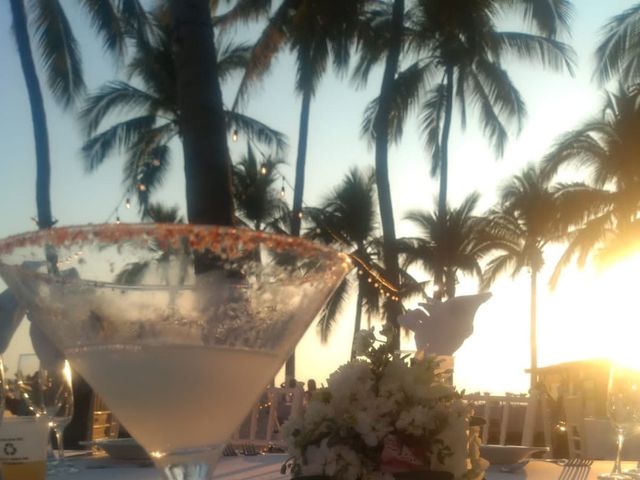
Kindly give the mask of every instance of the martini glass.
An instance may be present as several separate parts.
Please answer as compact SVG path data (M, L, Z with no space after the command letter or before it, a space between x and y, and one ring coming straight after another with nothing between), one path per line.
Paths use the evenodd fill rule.
M29 309L30 316L58 348L64 351L71 364L105 400L117 416L169 479L196 480L209 479L226 443L267 384L288 357L329 296L352 267L347 256L301 239L223 227L188 225L122 224L51 229L16 236L0 241L0 275ZM20 266L25 260L48 260L47 271L31 271Z

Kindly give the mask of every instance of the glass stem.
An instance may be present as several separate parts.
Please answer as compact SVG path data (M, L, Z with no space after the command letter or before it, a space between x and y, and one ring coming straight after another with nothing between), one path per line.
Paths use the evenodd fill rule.
M624 439L624 429L617 427L617 450L616 457L613 469L611 473L614 474L622 474L621 465L621 452L623 447Z
M57 426L54 426L54 430L56 437L57 444L58 450L58 463L60 466L64 466L64 457L63 434L63 429Z

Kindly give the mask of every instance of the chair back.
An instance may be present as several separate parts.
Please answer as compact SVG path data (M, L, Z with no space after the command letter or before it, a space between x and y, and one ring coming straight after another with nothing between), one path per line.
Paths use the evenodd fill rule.
M485 418L486 423L481 430L481 437L484 444L489 443L503 445L507 444L529 446L533 446L539 403L537 396L506 395L502 396L483 395L471 394L464 398L476 405L475 414Z
M565 424L567 435L569 458L584 458L587 451L587 438L585 434L584 411L582 397L577 395L573 395L563 397L563 402L565 417Z
M304 389L300 383L295 386L282 388L268 387L257 404L253 408L241 427L232 438L232 444L247 444L259 446L266 446L271 445L283 447L284 443L281 433L282 424L288 419L302 415L304 408Z

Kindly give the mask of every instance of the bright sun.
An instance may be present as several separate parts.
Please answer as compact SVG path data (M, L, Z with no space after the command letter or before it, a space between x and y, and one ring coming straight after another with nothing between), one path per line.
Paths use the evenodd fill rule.
M565 270L555 291L549 291L546 284L554 264L550 262L539 278L538 291L538 365L542 366L582 359L609 358L623 363L640 365L640 356L637 352L640 335L640 310L638 303L640 292L637 287L640 270L640 253L606 268L599 269L590 264L581 270L571 265ZM528 274L524 273L515 279L507 278L501 280L492 287L493 298L479 309L474 325L474 333L457 353L455 363L456 383L468 391L523 392L528 389L529 380L524 371L530 366L529 339L529 296L530 286Z

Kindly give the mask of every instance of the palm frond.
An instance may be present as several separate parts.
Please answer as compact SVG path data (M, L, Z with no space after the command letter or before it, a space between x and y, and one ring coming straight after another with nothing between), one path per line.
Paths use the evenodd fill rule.
M252 48L245 44L234 44L226 43L218 48L217 69L219 79L222 83L232 75L232 74L245 68L249 60L249 56Z
M500 52L510 53L514 54L516 58L528 60L537 62L544 66L557 71L561 71L566 70L572 77L575 74L576 54L572 47L562 42L550 38L519 32L495 32L495 37L493 40Z
M288 16L292 7L290 0L284 0L269 20L268 24L253 47L247 66L234 100L232 110L235 111L246 101L250 89L261 80L270 67L271 63L280 51L287 38L284 28Z
M155 16L147 11L139 0L119 0L118 7L119 15L125 32L128 37L133 37L139 43L150 43L157 40L160 33L159 29L161 24Z
M350 281L346 277L338 286L334 292L328 300L326 304L320 313L317 325L317 327L322 343L326 343L336 321L338 315L342 309L346 301L350 287Z
M516 123L518 132L521 130L523 121L526 116L526 109L524 101L506 71L498 65L483 58L478 58L474 65L475 72L484 87L493 108L508 121Z
M494 150L499 157L503 155L508 136L506 129L501 120L492 103L492 99L489 92L487 92L483 83L477 75L471 73L467 78L467 90L470 94L473 104L479 111L481 118L482 129L491 141L493 145Z
M104 47L106 51L113 53L120 57L124 56L126 38L124 29L118 12L113 2L101 0L81 0L80 3L88 13L92 27L97 31L102 38ZM131 0L126 5L126 13L132 7Z
M439 164L441 157L440 151L441 128L446 102L446 88L444 83L440 83L428 92L421 107L420 122L421 132L424 138L427 151L432 160L431 165L431 175L435 176L439 169Z
M154 125L156 121L155 115L144 115L120 122L104 131L95 135L87 140L82 147L81 151L85 166L87 171L93 171L101 165L108 155L117 149L127 149L140 141L140 138L147 134Z
M569 241L565 250L555 266L549 281L550 288L555 289L564 268L576 257L578 266L583 267L589 253L593 251L598 244L603 241L610 232L611 218L606 215L591 220L582 228L572 231L567 237Z
M416 107L422 96L425 86L430 81L436 70L437 66L433 60L412 63L406 70L398 72L393 82L391 108L389 119L389 139L393 142L399 141L402 136L403 127L407 117ZM378 97L366 106L360 134L371 141L375 141L375 132L374 123L378 108Z
M627 65L631 62L635 63L640 43L638 36L640 21L640 4L637 4L610 19L601 30L602 40L596 49L596 65L594 76L601 85L625 71L624 80L631 80Z
M564 164L571 163L581 169L594 169L606 162L609 153L594 134L595 133L602 130L604 126L601 121L596 120L588 122L580 128L563 134L552 147L550 151L542 158L542 172L545 177L549 178L555 174Z
M213 26L221 29L225 29L239 23L247 23L258 20L269 14L271 4L271 0L238 0L232 8L225 13L219 16L213 17Z
M91 135L96 131L106 116L110 114L114 114L124 110L134 112L138 111L147 113L152 110L153 106L158 103L158 98L125 82L116 81L105 83L97 92L89 96L85 101L79 115L84 128L86 135Z
M48 86L57 102L66 109L74 104L76 100L85 90L85 84L83 78L81 55L78 43L72 31L71 26L59 0L30 0L29 4L31 13L30 18L33 28L33 34L39 49L42 63L46 76Z
M522 9L524 22L536 27L539 32L543 35L551 37L556 37L564 33L568 33L573 15L573 6L571 0L507 0L505 3L511 7Z
M286 154L288 147L288 142L284 134L269 127L265 124L253 118L235 111L225 111L225 115L227 122L227 131L237 130L246 134L248 138L271 148L273 148L275 156L282 157Z
M516 275L519 270L517 267L517 257L508 253L504 253L496 256L488 262L484 269L481 285L482 290L488 290L498 277L507 272L511 272L512 277Z
M184 219L180 213L180 208L177 206L168 207L160 203L149 203L146 213L147 218L148 218L155 223L184 223Z

